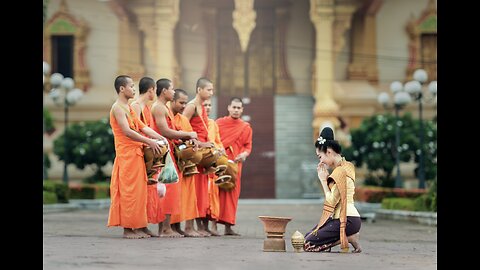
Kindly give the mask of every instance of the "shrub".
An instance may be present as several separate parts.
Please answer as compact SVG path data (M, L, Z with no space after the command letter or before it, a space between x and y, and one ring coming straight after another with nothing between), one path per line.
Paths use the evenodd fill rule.
M110 197L110 182L100 182L93 184L86 183L76 184L70 184L70 198L75 199L102 199Z
M83 169L88 165L95 165L95 170L92 176L85 178L87 182L103 181L108 177L102 172L101 168L109 162L113 162L115 156L114 141L113 135L108 120L105 118L98 121L83 122L74 124L69 126L64 133L55 139L53 147L54 152L59 158L61 160L65 161L65 148L68 153L68 164L73 164L79 169ZM68 137L67 146L64 145L65 135L66 133Z
M110 183L108 182L100 182L95 184L95 199L99 199L110 198Z
M413 199L409 198L384 198L381 203L382 208L385 209L405 210L410 211L415 211L415 203Z
M95 197L95 188L96 187L83 185L81 186L70 187L70 198L73 199L94 199Z
M376 115L364 119L358 128L351 130L352 145L343 151L345 158L351 161L358 167L365 163L369 171L369 176L366 180L366 184L388 187L392 187L395 181L393 171L396 165L396 154L399 150L399 157L401 162L407 162L414 159L415 163L419 163L419 153L420 144L418 135L420 127L420 123L418 119L413 119L410 113L406 113L398 119L391 114ZM424 140L423 149L424 151L425 179L433 179L436 175L437 167L436 163L437 147L437 134L436 125L430 121L424 121ZM398 150L395 141L397 124L402 126L399 131L400 139ZM418 165L414 170L415 175L417 175L418 169Z
M408 198L415 198L421 195L426 193L427 191L423 189L415 189L393 188L384 187L368 186L363 186L361 187L356 187L355 189L354 200L356 201L374 203L380 203L385 198L391 197Z
M69 191L68 187L65 183L61 182L56 182L49 180L45 180L43 183L43 190L45 191L52 192L56 194L57 201L60 203L68 203L69 195Z
M43 182L43 191L53 192L54 194L55 190L55 182L47 180Z
M427 194L423 194L415 199L414 202L415 207L415 211L431 211L431 197Z
M44 189L43 194L43 204L53 204L57 203L57 197L55 193L50 191L45 191Z
M437 177L435 177L432 181L430 186L429 189L428 194L430 198L430 205L429 209L432 211L437 212Z

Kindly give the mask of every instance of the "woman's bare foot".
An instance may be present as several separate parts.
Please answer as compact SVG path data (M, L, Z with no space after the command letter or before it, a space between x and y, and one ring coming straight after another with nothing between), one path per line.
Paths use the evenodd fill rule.
M359 253L362 251L361 248L359 241L359 232L356 233L347 237L348 242L354 247L354 251L353 249L352 253ZM341 242L342 241L338 240L331 246L336 246L340 244Z
M138 239L142 238L142 237L134 232L135 231L129 228L124 228L124 232L123 237L129 239Z
M141 229L143 230L142 231L146 234L151 236L152 237L158 237L158 234L156 234L151 231L146 227L145 227Z
M359 232L356 232L358 233L352 235L348 237L347 238L349 242L350 243L351 243L354 248L353 253L360 253L362 250L359 241Z
M142 238L150 238L151 236L143 231L144 228L138 228L140 229L135 229L133 230L135 234L139 235L141 239Z

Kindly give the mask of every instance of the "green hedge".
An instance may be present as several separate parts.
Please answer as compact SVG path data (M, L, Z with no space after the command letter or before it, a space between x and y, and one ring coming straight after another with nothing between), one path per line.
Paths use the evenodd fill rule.
M393 188L384 187L368 186L361 186L355 188L354 200L359 202L380 203L385 198L416 198L422 195L427 193L427 190L423 189L415 189Z
M89 184L84 184L74 185L70 186L70 198L73 199L100 199L109 198L110 196L109 182L99 182L101 183Z
M62 182L60 182L49 180L45 180L43 183L44 200L44 204L51 203L68 203L69 199L104 199L110 197L110 182L101 182L93 184L71 184L67 189L67 185Z
M69 191L68 186L64 183L62 182L58 182L50 180L45 180L43 183L43 190L49 192L55 193L56 194L57 202L60 203L68 203L69 195Z
M411 211L415 211L415 200L410 198L384 198L381 203L382 208L385 209L406 210Z
M110 183L108 182L101 182L95 184L96 189L96 193L95 198L98 199L110 198Z
M57 203L57 196L54 192L46 191L44 189L43 194L43 204L53 204Z
M432 198L428 194L424 194L416 198L384 198L381 203L383 209L403 210L414 211L436 211L436 209L432 209Z
M70 198L73 199L95 199L95 188L91 186L81 186L77 187L71 187L70 190Z

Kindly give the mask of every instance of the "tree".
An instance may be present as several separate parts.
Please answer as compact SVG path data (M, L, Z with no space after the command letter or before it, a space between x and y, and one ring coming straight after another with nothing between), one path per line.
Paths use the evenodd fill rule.
M394 187L393 169L396 167L395 136L396 128L395 130L396 117L388 113L387 114L375 115L364 119L359 127L351 130L352 145L344 150L344 154L347 159L353 161L358 167L365 163L369 171L366 181L366 185L374 185L388 187ZM418 164L414 172L418 171L419 151L419 120L413 119L410 113L406 113L398 120L400 138L399 149L401 162L408 162L413 159ZM436 125L429 121L424 121L425 135L425 165L426 179L433 179L436 175Z
M93 175L84 179L88 182L93 182L105 180L107 176L101 170L104 165L111 161L113 162L115 156L114 141L114 137L107 119L104 118L98 121L82 122L75 124L69 126L66 130L68 133L67 149L69 159L67 164L73 164L79 169L84 169L86 165L95 165L95 171ZM54 153L58 156L60 160L64 160L65 149L64 148L64 133L57 138L54 142Z

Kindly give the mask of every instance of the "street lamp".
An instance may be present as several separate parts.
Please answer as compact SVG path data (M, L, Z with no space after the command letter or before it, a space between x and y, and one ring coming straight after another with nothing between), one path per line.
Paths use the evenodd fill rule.
M399 125L400 127L399 116L399 111L407 104L411 101L410 95L406 92L404 90L402 83L398 81L393 81L390 86L390 89L394 95L394 106L396 119L395 147L396 160L396 164L397 172L395 182L395 187L402 188L402 181L400 171L400 132ZM389 95L385 92L383 92L378 95L378 102L384 106L384 108L389 108L390 99Z
M68 172L67 168L68 162L68 135L67 131L68 123L68 117L69 107L74 105L80 100L83 95L82 89L74 88L75 83L73 79L68 77L64 78L63 74L55 73L50 76L50 83L52 87L48 96L53 100L55 104L60 106L63 105L64 109L64 130L65 128L64 137L64 163L63 182L68 185ZM44 62L44 81L45 79L45 63L48 67L48 63Z
M418 101L419 107L420 138L419 159L419 188L424 189L425 187L425 179L424 156L424 132L423 119L422 112L423 108L422 104L429 102L436 102L437 86L437 81L433 81L429 83L428 89L431 95L430 97L424 96L422 92L422 86L428 79L428 75L426 71L422 69L416 69L413 75L414 80L410 81L405 84L405 91L409 93L414 99Z

